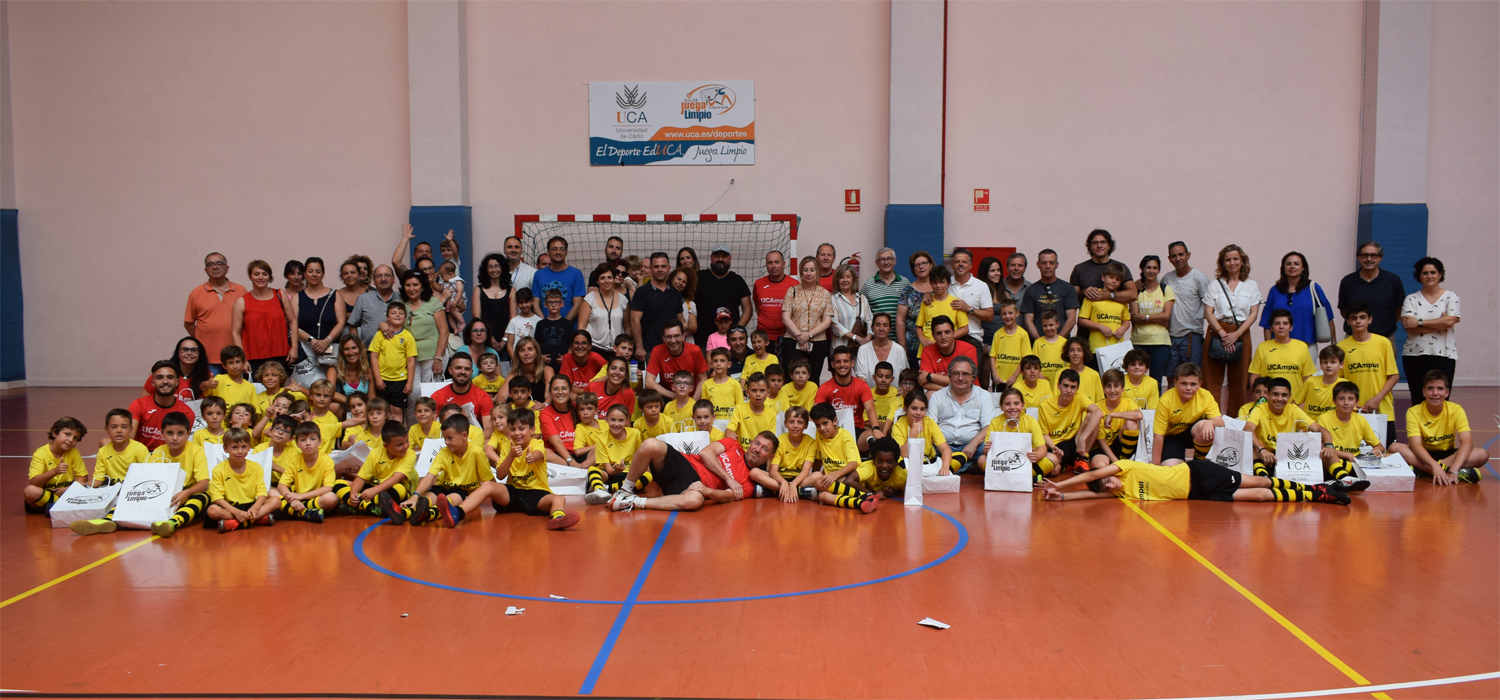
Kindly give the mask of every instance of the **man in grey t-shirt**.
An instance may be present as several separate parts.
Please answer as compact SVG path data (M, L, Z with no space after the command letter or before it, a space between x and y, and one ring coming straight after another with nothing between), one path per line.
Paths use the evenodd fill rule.
M1174 269L1160 277L1160 283L1171 287L1176 298L1169 327L1172 343L1172 351L1167 374L1169 378L1175 373L1175 368L1180 364L1189 362L1201 366L1203 357L1204 333L1204 300L1211 290L1212 281L1202 272L1189 266L1191 254L1183 241L1177 241L1170 244L1168 258Z
M372 272L373 287L358 297L347 319L347 327L355 329L363 345L367 347L379 330L380 324L385 321L388 303L401 300L395 291L396 274L390 265L380 264Z

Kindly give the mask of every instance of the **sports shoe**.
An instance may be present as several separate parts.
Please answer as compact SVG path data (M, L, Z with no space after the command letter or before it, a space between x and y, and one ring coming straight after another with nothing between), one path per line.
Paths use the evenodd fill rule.
M632 491L628 491L622 488L614 493L609 501L611 508L615 510L614 505L623 499L632 498L636 495Z
M575 525L580 521L581 517L576 513L568 513L563 516L551 518L547 522L546 526L548 530L559 530L566 529Z
M614 498L610 502L610 507L612 511L619 512L630 512L634 507L638 498L636 495L621 491L616 493Z
M1335 482L1342 491L1353 493L1362 492L1368 489L1371 485L1370 481L1351 476L1347 476L1335 481Z
M272 526L276 521L276 517L275 513L268 513L254 520L253 524L259 526ZM307 513L311 511L303 511Z
M817 491L814 487L806 486L798 488L798 495L800 499L809 500L817 499Z
M765 492L762 486L756 483L753 487L752 497L757 499L766 497Z
M1327 503L1348 506L1351 501L1350 497L1341 490L1332 489L1323 484L1316 484L1309 487L1314 494L1314 501L1322 503Z
M307 521L320 524L324 522L325 517L324 510L315 508L304 510L303 519Z
M1084 457L1078 457L1072 466L1073 473L1080 474L1090 470L1089 460Z
M1479 483L1481 479L1481 474L1475 468L1460 468L1457 473L1457 480L1461 483Z
M445 495L439 495L437 501L434 506L438 511L440 518L444 526L450 528L456 527L459 517L453 512L457 509Z
M219 520L218 531L221 534L233 531L241 528L241 523L236 519Z
M380 512L395 525L402 525L405 521L405 512L395 500L388 492L381 492L376 499Z
M112 520L108 519L94 519L92 520L83 520L75 521L70 524L70 529L78 535L89 535L115 532L119 526Z
M432 508L431 503L427 497L423 496L419 496L414 505L413 513L407 518L407 525L419 526L426 523L430 517Z
M878 498L872 497L866 497L859 505L859 510L865 514L869 514L873 512L878 508L879 502Z
M335 513L340 516L345 516L352 515L354 512L347 503L340 502L336 508Z
M604 489L596 489L584 495L585 504L592 506L605 504L610 501L612 494L608 491Z
M176 524L172 521L168 520L166 521L159 521L152 524L150 528L151 532L158 537L167 538L171 536L176 531Z

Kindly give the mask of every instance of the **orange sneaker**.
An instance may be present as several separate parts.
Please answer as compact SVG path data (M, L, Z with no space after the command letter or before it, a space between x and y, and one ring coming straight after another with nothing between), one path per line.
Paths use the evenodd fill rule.
M549 519L546 526L550 530L559 530L566 529L575 525L582 519L577 513L568 513L563 516Z

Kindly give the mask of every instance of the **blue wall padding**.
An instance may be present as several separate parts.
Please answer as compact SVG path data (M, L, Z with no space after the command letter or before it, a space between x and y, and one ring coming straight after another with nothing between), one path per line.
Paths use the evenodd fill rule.
M944 210L940 204L907 205L889 204L885 208L885 245L895 250L897 255L897 272L911 280L912 275L908 262L909 255L918 251L927 251L940 265L943 259L944 243Z
M419 242L428 242L432 247L435 264L441 264L440 243L450 229L454 231L454 239L460 244L460 261L458 273L464 279L466 288L471 291L475 280L473 274L476 260L472 244L472 208L467 206L414 206L410 208L409 222L414 228L415 238L412 242L412 250Z
M0 213L0 381L14 381L26 379L25 358L23 292L19 247L18 210L4 208Z
M1425 203L1411 204L1361 204L1358 210L1358 243L1373 241L1383 246L1384 254L1381 267L1401 277L1408 293L1420 290L1420 284L1412 276L1413 268L1418 259L1427 256L1429 211ZM1406 337L1405 330L1399 326L1392 340L1399 359Z

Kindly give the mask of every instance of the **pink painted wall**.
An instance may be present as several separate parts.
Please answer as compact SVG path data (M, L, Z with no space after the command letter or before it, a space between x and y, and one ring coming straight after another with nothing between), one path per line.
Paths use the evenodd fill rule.
M1500 317L1500 293L1495 282L1500 263L1500 2L1436 2L1433 8L1433 24L1428 163L1429 253L1443 260L1449 277L1443 285L1459 294L1465 318L1459 326L1459 355L1456 380L1493 385L1500 382L1500 348L1496 322ZM1485 427L1486 418L1480 418L1475 430ZM1399 270L1409 281L1409 270Z
M479 2L468 6L471 193L476 248L495 251L514 228L514 214L791 213L803 216L799 252L810 255L821 241L834 242L841 257L859 249L867 262L882 243L888 137L889 5L883 2ZM758 161L751 167L597 167L588 165L587 82L611 80L694 80L755 80ZM846 188L862 188L864 207L860 213L845 213L841 201ZM736 269L764 275L758 260L736 259ZM711 208L730 182L735 186Z
M246 262L264 256L279 271L287 258L317 255L338 260L355 251L387 259L410 206L405 10L402 2L317 3L17 2L10 4L11 61L22 263L26 289L28 376L35 383L142 382L152 362L168 355L183 331L181 320L188 289L204 280L201 261L209 250L221 250L231 262L231 278L244 284Z

